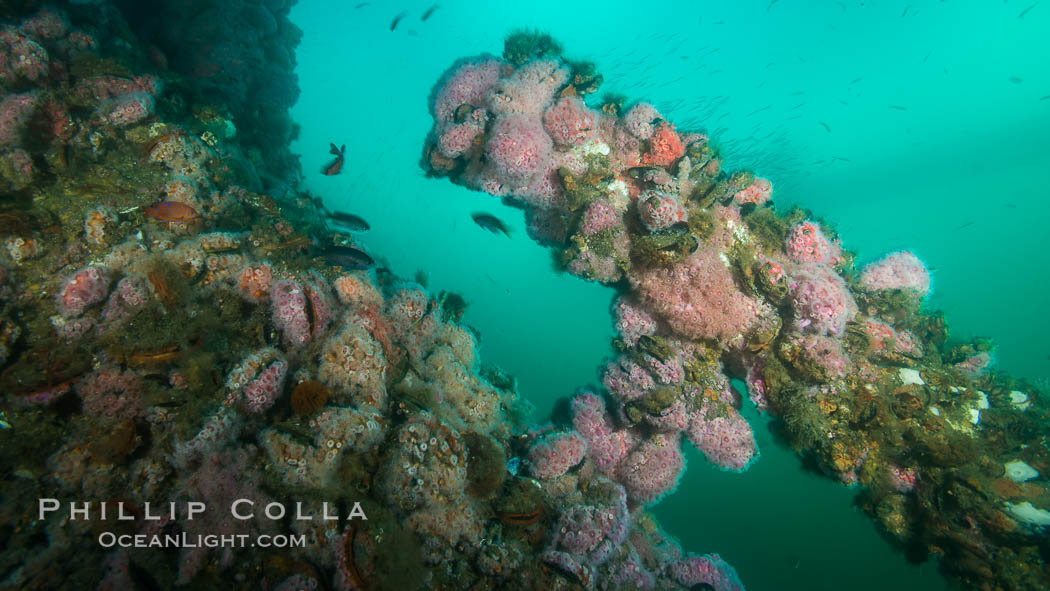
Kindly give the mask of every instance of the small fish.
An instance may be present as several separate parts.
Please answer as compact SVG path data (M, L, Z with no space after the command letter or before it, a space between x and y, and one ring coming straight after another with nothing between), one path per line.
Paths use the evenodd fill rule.
M851 162L851 160L847 158L838 156L832 156L832 159L841 161L846 162Z
M779 0L771 0L768 6L767 7L767 11L768 13L777 2Z
M359 9L369 5L368 1L363 3L360 3L356 5L355 4L354 10Z
M1011 76L1011 77L1007 79L1012 83L1017 84L1023 83L1023 79L1017 76Z
M901 18L905 17L910 9L911 9L911 5L907 5L909 6L906 6L901 15Z
M328 218L337 223L338 225L351 231L366 231L370 229L370 225L362 218L356 215L338 211L332 211L328 213Z
M472 214L472 218L477 225L493 233L503 233L506 237L510 238L510 230L505 226L501 220L487 213L476 212Z
M440 8L440 5L434 4L423 13L420 20L425 22L429 18Z
M970 221L966 223L965 223L957 228L958 229L962 229L966 228L975 224L975 221Z
M932 53L932 50L925 55L922 61L922 63L926 63L928 59Z
M142 213L145 217L172 224L193 223L199 221L199 214L190 206L184 203L172 201L162 201L145 208Z
M1012 203L1006 203L1005 206L1006 208L1015 209L1017 208L1017 205Z
M321 173L327 176L332 176L340 173L344 163L346 145L344 143L341 148L337 148L334 143L330 143L330 154L337 156L334 160L322 168Z
M1020 12L1017 18L1019 19L1023 19L1025 15L1039 4L1041 2L1037 2L1029 6Z
M392 33L396 29L401 20L406 16L406 12L402 12L395 16L390 25L389 29Z
M821 121L819 124L824 127L826 131L830 133L831 131L830 127L826 123Z
M7 419L3 411L0 411L0 429L8 429L12 428L12 426Z
M347 270L361 270L369 268L374 265L374 259L367 253L353 246L341 245L329 245L324 248L324 257L326 261L336 266L340 266Z
M855 79L848 83L848 85L852 85L861 82L863 78L861 77L859 77Z
M889 108L896 110L902 111L906 111L908 110L906 107L898 105L890 105Z
M1041 101L1050 99L1050 95L1044 95L1046 96L1042 96L1039 100Z

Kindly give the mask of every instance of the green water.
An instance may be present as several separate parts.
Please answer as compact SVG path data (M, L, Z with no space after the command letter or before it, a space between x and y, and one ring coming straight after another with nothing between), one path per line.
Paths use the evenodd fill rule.
M426 100L432 86L457 57L502 51L502 37L522 25L544 29L562 41L568 55L594 60L605 77L604 89L652 102L681 129L706 128L721 146L730 168L750 168L774 181L777 207L799 204L828 219L863 261L895 248L912 248L936 271L930 307L945 310L956 336L986 335L996 339L996 367L1033 380L1050 376L1050 322L1046 315L1050 206L1050 75L1050 6L1011 2L776 2L520 3L497 7L465 2L443 4L426 23L418 19L430 2L368 3L301 0L291 16L306 33L298 52L301 98L292 115L302 127L298 143L309 186L330 205L363 216L373 227L362 242L402 276L425 270L432 291L453 290L472 303L463 320L481 331L483 359L518 376L521 393L537 407L536 420L543 421L557 399L596 379L596 367L609 352L611 289L551 271L550 253L525 236L521 212L485 195L424 177L417 164L431 120ZM655 509L662 521L691 551L717 551L738 569L749 589L936 589L946 585L931 563L912 567L881 538L870 521L849 506L854 493L823 477L805 473L796 455L774 444L762 418L745 408L758 436L762 457L746 474L721 474L689 450L690 465L679 490ZM485 233L468 216L477 209L496 214L516 230L512 240ZM347 169L336 178L319 175L330 142L347 144ZM408 13L392 33L388 25L400 11Z

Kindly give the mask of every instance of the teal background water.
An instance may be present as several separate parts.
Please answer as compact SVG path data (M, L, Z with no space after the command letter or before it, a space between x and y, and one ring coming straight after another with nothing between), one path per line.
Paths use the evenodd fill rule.
M555 400L596 379L596 366L609 353L611 289L552 272L550 253L525 236L522 214L491 197L424 177L417 164L431 120L426 100L432 86L456 58L484 53L500 54L506 32L524 25L549 31L562 42L569 56L594 60L605 77L603 89L652 102L681 129L707 129L722 148L730 168L750 168L774 181L777 207L798 204L833 222L845 245L866 261L892 249L912 248L934 269L935 285L928 306L946 311L955 336L993 336L998 368L1035 380L1050 377L1050 320L1046 317L1050 242L1050 97L1050 4L989 1L865 2L571 2L487 3L446 2L424 23L419 18L430 2L356 2L301 0L291 15L305 33L298 55L302 96L292 115L302 127L298 143L309 187L329 205L364 216L374 227L361 241L404 277L425 269L431 289L461 292L471 304L463 320L481 331L483 360L511 371L543 421ZM909 566L850 505L853 493L824 478L804 473L794 453L775 446L762 418L746 408L762 449L762 458L745 474L719 473L689 449L689 467L679 490L657 507L656 514L689 551L717 551L737 567L749 589L936 589L946 586L932 564ZM468 214L478 209L497 214L517 231L511 241L474 226ZM347 168L336 178L319 175L330 142L347 143ZM401 11L407 14L393 33L388 26Z

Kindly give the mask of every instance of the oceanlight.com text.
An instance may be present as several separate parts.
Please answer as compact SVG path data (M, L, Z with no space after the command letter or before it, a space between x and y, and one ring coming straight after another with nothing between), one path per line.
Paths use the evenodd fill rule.
M306 547L306 535L288 535L280 534L274 535L224 534L190 535L185 533L177 534L116 534L112 532L103 532L98 537L99 544L105 548L119 547L124 548L242 548L246 547L279 548Z

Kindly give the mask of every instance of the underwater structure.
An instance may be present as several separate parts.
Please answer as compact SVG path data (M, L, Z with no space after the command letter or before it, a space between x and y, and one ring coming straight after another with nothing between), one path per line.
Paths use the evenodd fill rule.
M568 272L622 288L613 309L620 355L602 368L602 387L577 392L565 421L533 426L509 376L480 369L476 336L460 320L454 297L439 297L371 262L365 246L328 230L317 199L297 188L300 170L288 146L296 130L286 111L297 99L294 50L301 33L288 19L289 0L187 0L151 4L81 0L47 6L16 0L0 6L0 474L0 582L12 589L744 589L738 575L720 556L690 554L664 533L648 509L674 489L684 469L683 438L725 470L745 470L759 455L730 378L746 379L750 401L780 419L786 439L830 476L860 487L861 506L912 556L937 555L943 568L974 589L1046 588L1047 457L1045 404L1033 387L988 370L989 344L951 342L943 318L921 310L930 276L914 253L899 252L858 270L827 225L802 211L775 212L772 182L745 172L727 174L709 137L677 129L645 102L629 107L614 96L592 109L582 100L602 83L592 65L565 61L552 38L530 33L510 35L502 58L485 56L456 63L430 97L435 124L421 161L428 172L524 205L534 238L557 249Z
M613 305L620 355L600 369L607 396L585 391L573 400L573 430L587 442L587 457L602 474L625 487L630 504L645 507L674 489L685 468L680 447L685 439L719 468L742 471L758 456L751 430L736 410L740 404L729 378L744 380L751 403L774 416L783 438L820 471L848 486L859 485L858 505L915 561L935 556L943 570L973 589L1039 589L1048 586L1045 527L1050 524L1050 500L1040 478L1050 469L1045 441L1047 409L1033 385L990 371L991 343L951 341L944 316L921 308L931 289L930 273L915 253L899 250L859 268L830 226L802 209L778 212L772 206L773 182L747 171L725 171L714 139L698 131L679 130L651 105L611 95L586 104L603 80L593 64L565 59L558 43L543 33L524 31L509 35L503 55L465 58L453 65L435 88L430 103L435 125L425 143L422 165L428 174L501 198L524 209L531 237L554 248L563 270L582 278L614 285L622 293Z

